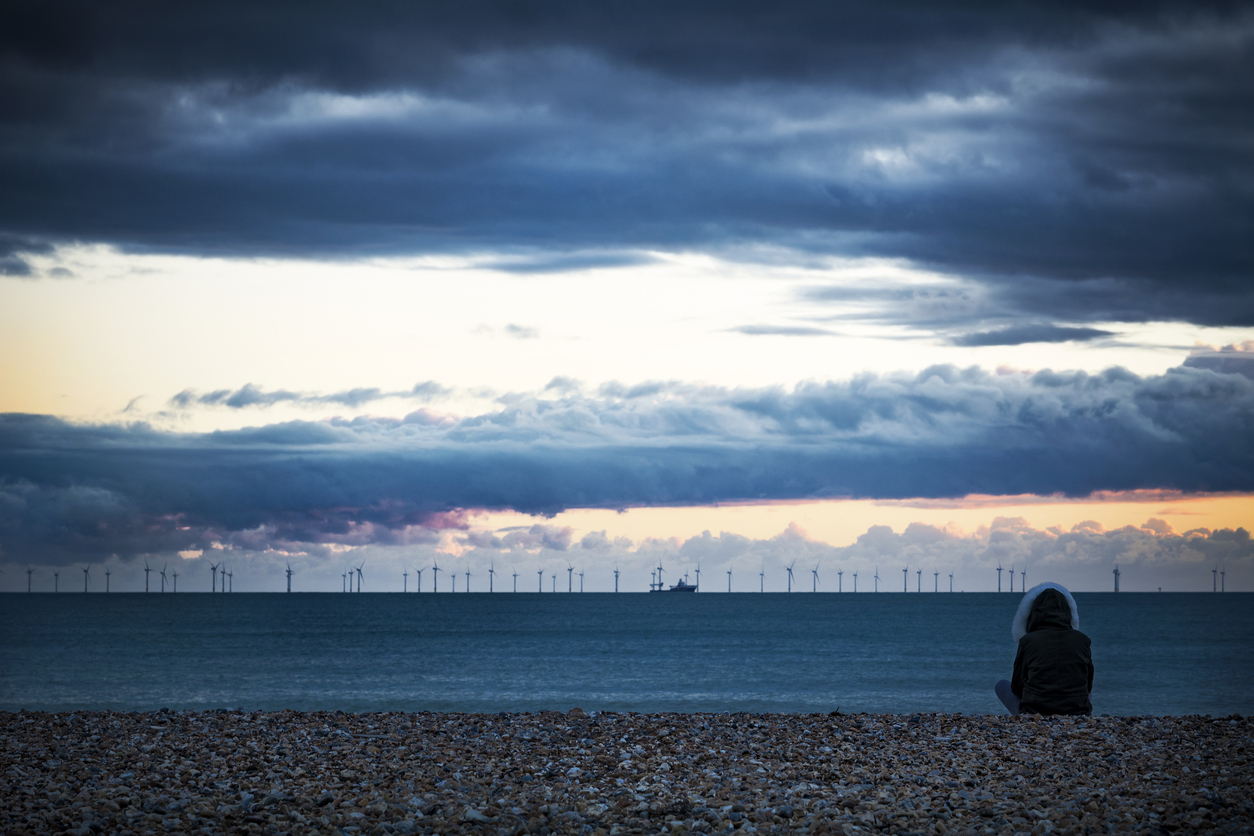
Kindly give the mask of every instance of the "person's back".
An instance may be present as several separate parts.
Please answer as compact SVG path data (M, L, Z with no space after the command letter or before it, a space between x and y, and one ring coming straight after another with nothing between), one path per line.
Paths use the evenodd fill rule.
M1073 600L1067 590L1052 584L1044 584L1026 593L1012 630L1019 640L1011 682L1000 681L996 690L1003 702L1015 713L1086 715L1093 711L1090 699L1094 670L1092 662L1090 638L1078 630L1078 617Z

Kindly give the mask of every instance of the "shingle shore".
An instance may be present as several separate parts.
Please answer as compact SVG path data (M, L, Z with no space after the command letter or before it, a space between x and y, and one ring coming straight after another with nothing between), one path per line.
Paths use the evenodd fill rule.
M148 712L0 713L0 831L7 833L162 833L173 831L248 833L434 833L456 831L497 834L660 832L960 833L1251 832L1254 810L1249 754L1251 722L1241 717L1054 718L945 715L586 714L576 709L563 713L486 714L187 711Z

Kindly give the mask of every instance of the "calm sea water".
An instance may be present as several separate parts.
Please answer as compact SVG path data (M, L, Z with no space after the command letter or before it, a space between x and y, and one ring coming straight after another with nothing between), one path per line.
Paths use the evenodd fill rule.
M1015 651L1008 629L1019 594L461 594L6 594L0 595L0 710L201 708L486 711L557 709L675 711L1001 712L991 686L1009 673ZM1094 640L1096 714L1254 713L1254 594L1090 594L1077 594L1082 629Z

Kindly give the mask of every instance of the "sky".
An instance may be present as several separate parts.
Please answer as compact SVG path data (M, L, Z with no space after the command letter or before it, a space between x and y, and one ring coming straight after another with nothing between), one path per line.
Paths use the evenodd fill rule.
M180 591L208 590L211 565L229 565L237 591L296 589L338 591L358 564L367 591L430 590L434 565L476 590L577 585L643 591L659 564L667 584L702 569L702 591L788 589L841 591L901 588L978 591L997 589L999 567L1084 590L1130 590L1210 590L1254 587L1254 12L1240 3L791 3L780 7L738 2L313 4L260 3L5 3L0 19L0 590L78 590L84 566L89 589L142 590L145 564L181 573Z

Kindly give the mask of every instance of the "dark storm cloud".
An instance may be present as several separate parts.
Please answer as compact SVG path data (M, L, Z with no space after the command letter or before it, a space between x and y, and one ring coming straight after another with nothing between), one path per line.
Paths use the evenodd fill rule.
M1030 343L1058 343L1072 341L1088 341L1103 337L1113 336L1113 332L1092 328L1064 327L1045 325L1029 325L968 334L952 339L953 344L961 346L985 346L1018 345Z
M258 3L166 4L16 3L0 12L0 233L36 241L101 241L138 249L325 257L417 252L532 253L495 259L498 269L529 273L633 262L645 250L737 252L746 242L810 254L899 257L976 281L1002 317L1081 322L1180 319L1209 324L1253 324L1254 206L1249 148L1254 144L1254 19L1243 4L897 4L801 2L770 8L750 3L431 3L292 7ZM17 250L3 268L20 275L25 261Z
M303 406L345 406L354 408L385 399L408 399L427 401L452 393L451 389L432 381L418 383L409 390L385 391L375 387L356 388L328 394L294 392L285 390L266 390L252 383L246 384L237 390L226 389L203 393L190 389L183 390L170 399L170 405L184 410L196 406L222 406L234 409L253 407L261 408L287 403Z
M891 498L1034 494L1086 495L1092 491L1166 488L1187 491L1254 491L1254 379L1188 366L1146 379L1116 368L1100 374L1040 372L1026 377L941 366L913 375L864 375L846 383L807 384L791 389L732 390L662 383L604 388L599 396L514 396L495 412L453 420L418 411L404 419L365 418L280 424L204 434L172 434L141 425L75 425L48 416L0 416L0 545L6 559L46 562L191 549L246 540L253 549L299 544L412 542L442 528L465 527L461 509L511 509L542 515L573 507L622 507L844 496Z

